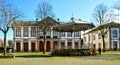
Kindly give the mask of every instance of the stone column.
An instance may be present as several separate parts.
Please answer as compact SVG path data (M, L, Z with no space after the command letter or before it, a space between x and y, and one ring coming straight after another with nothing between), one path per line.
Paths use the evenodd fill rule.
M21 47L20 50L22 53L24 49L24 44L23 40L21 40L20 47Z
M38 49L37 40L35 43L35 50L37 53Z
M51 48L50 51L54 50L53 49L53 39L50 43Z
M79 39L78 45L78 49L80 49L80 45L81 47L80 42L80 41Z
M61 47L61 37L60 33L60 29L59 27L58 38L58 42L57 46L58 48L56 49L60 49Z
M112 40L111 47L113 50L113 42Z
M119 51L119 41L117 41L117 48Z
M31 40L29 40L28 45L28 51L31 52Z
M72 49L75 49L75 40L74 31L72 34Z
M53 49L53 35L54 33L51 27L51 40L50 44L51 48L50 51L54 50Z
M16 51L16 40L14 43L14 49L13 49L15 53Z
M28 26L29 37L31 37L31 28L32 27Z
M68 46L67 42L67 38L65 41L65 49L69 48L66 46Z
M66 38L65 43L65 49L69 48L66 46L68 46L67 37L67 32L65 32L65 40Z
M23 38L23 27L21 27L21 38Z
M58 42L59 46L58 46L60 50L61 48L61 32L59 32L59 44Z

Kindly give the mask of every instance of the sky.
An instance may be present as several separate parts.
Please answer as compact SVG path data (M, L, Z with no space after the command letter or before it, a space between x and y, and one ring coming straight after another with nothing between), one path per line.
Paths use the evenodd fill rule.
M17 7L18 10L21 11L24 16L19 20L35 21L34 20L36 19L35 14L35 10L36 10L39 3L43 1L47 1L48 2L52 5L54 14L55 14L55 19L59 18L61 22L62 21L66 21L69 20L72 16L73 13L73 17L77 19L80 19L86 21L90 23L92 22L94 23L93 21L92 14L94 10L94 9L97 5L102 3L108 6L108 7L112 7L114 2L116 2L119 0L10 0L15 7ZM8 32L7 37L7 39L13 39L13 33L12 31L14 30L10 29ZM0 38L3 38L3 34L4 33L0 32Z

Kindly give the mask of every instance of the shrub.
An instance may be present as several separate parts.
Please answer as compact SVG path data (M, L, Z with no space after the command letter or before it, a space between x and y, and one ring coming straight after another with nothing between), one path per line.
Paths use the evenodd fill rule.
M54 50L51 52L51 56L88 56L92 55L90 49L57 49L59 50Z

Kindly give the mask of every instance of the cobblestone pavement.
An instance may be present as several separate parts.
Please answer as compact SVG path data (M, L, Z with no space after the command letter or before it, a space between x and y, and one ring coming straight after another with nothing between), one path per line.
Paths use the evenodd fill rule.
M91 56L93 57L46 57L48 58L42 57L44 58L40 57L32 58L33 57L29 58L18 57L14 59L0 59L0 65L120 65L120 64L119 60L109 59L108 60L104 58L107 58L106 55L103 59L103 57L97 57Z

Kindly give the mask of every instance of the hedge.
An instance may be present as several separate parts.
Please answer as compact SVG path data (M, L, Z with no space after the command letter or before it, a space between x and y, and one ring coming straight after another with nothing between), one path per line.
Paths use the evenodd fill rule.
M92 54L91 50L89 49L57 49L59 50L54 50L51 52L51 56L86 56L95 55L97 54Z

